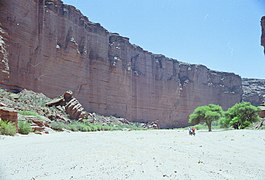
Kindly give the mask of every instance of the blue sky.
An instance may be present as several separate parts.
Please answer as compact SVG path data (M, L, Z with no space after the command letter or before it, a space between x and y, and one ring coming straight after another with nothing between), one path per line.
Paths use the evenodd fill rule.
M222 71L233 72L240 75L241 77L265 79L265 58L262 47L260 45L261 28L260 23L261 16L265 14L265 0L63 0L64 3L73 5L79 9L90 21L99 23L109 31L118 33L123 36L129 37L131 43L141 46L144 49L157 54L164 54L165 56L189 63L202 64L213 70Z

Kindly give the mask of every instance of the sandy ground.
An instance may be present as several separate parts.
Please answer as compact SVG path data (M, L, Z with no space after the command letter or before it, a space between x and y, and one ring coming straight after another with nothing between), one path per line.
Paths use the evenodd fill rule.
M187 135L187 131L181 130L152 130L148 131L124 131L83 133L65 132L46 135L35 135L10 137L4 136L0 136L0 180L27 180L34 179L39 180L46 179L63 180L78 179L97 179L102 180L127 179L144 180L167 179L245 179L265 180L265 131L239 130L241 131L218 131L209 133L205 131L198 131L195 137Z

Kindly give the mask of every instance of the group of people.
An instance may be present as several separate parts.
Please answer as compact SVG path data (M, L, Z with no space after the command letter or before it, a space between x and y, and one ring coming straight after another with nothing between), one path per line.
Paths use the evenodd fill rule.
M189 130L189 135L194 135L195 137L195 133L196 129L194 127L190 128L190 126L188 130Z

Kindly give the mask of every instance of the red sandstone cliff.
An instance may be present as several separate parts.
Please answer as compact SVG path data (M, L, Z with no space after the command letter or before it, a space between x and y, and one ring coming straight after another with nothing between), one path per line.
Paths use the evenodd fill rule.
M72 6L64 5L60 0L0 0L0 32L1 84L14 85L40 92L52 97L62 94L66 90L70 89L80 101L88 111L94 111L106 115L116 115L135 121L157 121L161 127L173 127L187 125L188 114L192 112L196 106L212 103L219 104L226 108L241 100L242 89L240 77L231 73L214 72L201 65L191 65L148 52L137 46L130 44L129 39L118 35L110 33L99 24L91 22Z

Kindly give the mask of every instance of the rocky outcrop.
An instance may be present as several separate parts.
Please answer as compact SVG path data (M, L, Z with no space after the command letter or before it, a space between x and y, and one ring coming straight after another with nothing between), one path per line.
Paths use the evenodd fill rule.
M62 97L55 99L50 102L46 103L46 106L50 107L55 106L60 107L69 115L70 119L76 120L80 120L81 121L86 118L86 119L88 118L88 114L84 109L77 99L73 97L73 92L71 91L66 91Z
M243 92L243 101L249 102L257 106L265 102L265 80L257 79L249 79L243 78L242 82Z
M265 17L264 15L261 19L261 25L262 31L261 40L261 44L264 48L264 55L265 53Z
M16 128L16 132L18 132L18 115L17 111L11 108L4 107L0 107L0 120L2 120L10 122L14 124Z
M241 78L235 74L211 71L206 66L188 64L160 55L153 54L135 45L130 44L129 39L114 33L110 33L99 24L90 22L88 18L82 15L80 11L72 6L66 5L58 0L0 0L0 21L4 30L9 35L4 40L8 54L8 65L10 73L8 79L1 78L2 84L21 87L44 93L50 97L54 97L68 89L72 90L77 98L87 111L127 118L128 120L142 122L157 122L160 127L177 127L187 125L187 118L196 106L215 103L227 108L241 100L242 91L241 84Z

